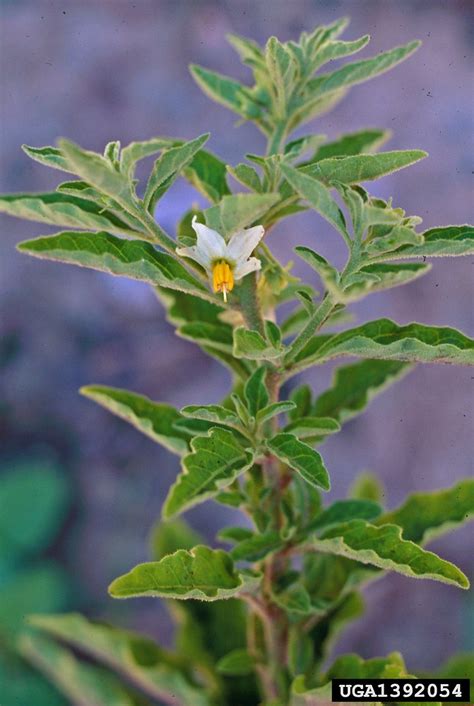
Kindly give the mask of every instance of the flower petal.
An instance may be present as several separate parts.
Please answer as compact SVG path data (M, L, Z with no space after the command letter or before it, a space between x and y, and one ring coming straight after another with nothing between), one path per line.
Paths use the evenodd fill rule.
M191 258L197 262L207 270L209 271L211 267L212 260L200 249L196 246L187 247L177 248L176 252L179 256Z
M239 280L248 274L253 271L257 271L261 269L261 262L258 258L252 257L244 262L239 262L235 268L234 272L233 272L235 280Z
M208 258L209 262L211 262L216 259L223 258L226 250L226 243L223 237L216 231L196 221L196 216L194 216L192 220L192 226L196 233L197 237L197 241L196 246L199 251Z
M227 247L227 254L229 258L236 263L243 262L249 257L262 238L265 232L263 226L260 225L235 233L231 238Z

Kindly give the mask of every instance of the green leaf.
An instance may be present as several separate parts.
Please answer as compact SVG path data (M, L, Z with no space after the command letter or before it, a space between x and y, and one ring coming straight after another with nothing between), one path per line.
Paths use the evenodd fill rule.
M24 152L32 159L46 166L66 172L70 172L70 168L66 160L59 149L51 146L38 147L34 147L23 144L21 147Z
M257 415L257 423L262 424L267 421L280 414L283 414L295 409L296 405L290 401L281 401L269 405L260 410Z
M400 525L404 539L423 544L463 523L473 519L474 511L474 480L467 479L450 488L433 492L412 494L398 509L384 513L375 524L382 525L388 523Z
M324 286L331 294L335 299L341 297L342 293L340 286L340 276L338 270L334 267L324 258L310 248L303 246L297 246L294 251L317 272Z
M424 238L424 243L417 245L405 245L391 252L381 255L378 259L382 260L423 257L446 257L468 255L474 255L474 226L466 225L450 226L434 228L426 231L422 234Z
M194 64L190 66L191 74L204 93L213 100L248 119L255 119L259 117L261 110L249 97L248 89L237 81L221 74L204 68Z
M413 41L405 45L400 46L371 58L347 64L333 72L319 76L309 81L307 85L307 90L309 94L313 99L326 93L335 91L341 88L361 83L385 72L402 61L410 56L420 45L420 41Z
M148 140L132 142L123 148L121 154L121 170L128 178L133 178L136 162L153 155L162 150L173 147L179 141L168 138L153 138Z
M344 134L335 141L326 143L318 147L317 151L310 161L312 163L325 159L344 156L355 155L368 152L376 149L386 142L390 136L390 131L386 130L372 129L367 129L350 133Z
M214 324L198 321L197 322L185 324L179 328L177 332L180 337L194 341L204 348L213 349L232 354L232 328L225 324L220 323Z
M120 141L116 140L115 141L111 141L106 144L103 155L112 165L115 169L119 169L120 154L121 146Z
M164 517L169 518L215 495L224 488L232 484L236 478L251 467L253 460L253 455L248 450L244 450L231 431L216 428L210 431L209 436L196 438L191 442L192 452L183 458L183 471L169 491L163 510Z
M276 37L273 36L268 39L265 50L265 58L267 69L275 91L275 111L278 116L285 117L287 110L287 103L294 87L294 81L297 68L296 64L291 53Z
M207 601L227 599L237 595L245 589L247 583L255 582L256 578L237 572L230 557L223 550L216 550L200 545L189 551L180 550L156 562L150 562L138 565L128 573L114 580L109 588L110 596L117 598L124 598L145 596L180 599L197 599Z
M238 542L235 547L231 550L230 555L234 561L238 561L243 560L251 562L259 561L270 553L277 550L283 546L283 541L278 532L274 531L270 531L262 534L253 534L251 537L245 538Z
M114 233L138 235L127 223L114 213L106 208L85 198L80 198L68 193L53 192L41 194L13 194L0 196L0 212L23 219L55 225L86 229L106 229Z
M346 227L343 215L337 203L333 199L328 190L320 181L284 163L281 166L281 171L290 184L298 193L302 198L306 199L312 208L313 208L342 234L347 235Z
M167 701L172 697L178 699L183 706L207 706L209 701L201 690L194 686L177 667L177 659L166 653L148 638L136 633L121 630L103 623L95 623L76 613L59 615L32 616L29 621L36 628L82 652L96 660L104 663L124 676L152 698Z
M426 152L419 150L402 150L372 154L361 154L324 159L300 168L300 172L329 186L337 182L345 184L358 184L365 181L377 179L411 165L428 156Z
M138 706L137 702L115 676L100 668L80 662L70 651L43 637L30 633L22 636L19 645L22 655L46 675L70 701L78 706L92 705L97 706Z
M280 199L280 195L276 193L260 194L241 193L241 194L230 195L224 196L218 205L209 208L203 211L207 225L227 237L261 220L265 213Z
M267 369L264 365L255 370L246 382L244 389L244 394L251 415L256 416L257 412L265 407L269 401L269 397L265 382Z
M94 152L84 150L77 145L62 138L58 143L61 152L64 156L71 171L76 174L88 183L94 186L100 191L116 200L126 208L133 207L134 203L132 193L131 183L125 175L114 169L108 160Z
M91 385L80 388L80 393L94 401L131 424L137 429L172 452L183 456L188 450L188 434L182 432L174 427L175 422L181 419L180 413L173 407L165 403L157 403L144 396L129 391L116 388L98 385Z
M320 455L304 442L299 441L296 437L291 434L285 433L280 433L267 442L268 449L280 460L298 473L312 486L328 491L330 488L330 482L327 470Z
M302 417L310 415L311 410L312 390L308 384L303 384L293 390L290 395L290 400L294 402L296 406L295 410L289 413L289 417L290 421L295 421Z
M336 368L331 388L322 393L315 402L312 409L312 413L317 416L329 416L342 423L361 413L374 397L405 376L411 369L410 365L396 361L385 361L365 360L360 362Z
M306 416L291 422L285 427L284 431L292 434L300 439L313 439L316 437L323 437L340 431L340 425L335 419L328 417L318 417Z
M370 40L370 35L365 35L357 40L349 41L328 41L323 44L316 54L312 67L313 70L318 69L327 62L339 59L357 53L367 45Z
M184 417L188 417L206 421L212 423L220 424L234 429L241 433L246 433L238 416L230 410L220 405L190 405L180 409L181 413Z
M236 649L226 655L219 660L216 666L218 672L225 675L236 676L244 676L251 674L255 671L255 658L250 655L246 649Z
M87 233L76 231L65 231L53 235L22 242L17 246L18 250L39 258L69 263L145 282L178 290L214 302L214 296L178 262L170 255L159 251L150 244L139 240L132 241L120 239L105 232Z
M186 293L181 292L164 288L157 288L156 292L160 300L166 308L168 321L177 327L190 322L199 322L210 323L214 325L222 324L219 318L220 313L225 310L219 304L210 302Z
M227 171L240 183L248 188L252 191L259 193L263 192L263 187L261 183L260 178L256 170L249 165L243 163L239 163L235 167L227 166Z
M474 341L455 329L426 326L416 323L400 326L388 319L379 319L341 333L314 337L297 356L297 369L315 363L319 364L340 356L356 356L373 359L396 360L411 362L429 362L474 365Z
M33 552L38 553L47 548L57 534L65 517L69 502L69 488L63 471L52 465L39 459L12 466L2 473L2 481L0 485L0 554L4 559Z
M429 578L463 588L469 588L469 581L462 571L450 562L441 559L437 555L422 549L415 543L402 539L402 529L389 523L379 527L362 520L353 520L336 526L328 530L319 538L313 538L308 548L312 547L317 551L338 555L387 570L392 570L416 578Z
M184 175L198 191L211 201L217 203L223 196L231 194L226 181L227 165L212 153L204 150L200 150L184 170Z
M349 499L345 500L336 501L322 511L310 524L306 526L305 531L320 531L331 526L356 519L369 520L373 520L381 515L381 507L375 502L368 500Z
M432 265L426 264L418 264L410 263L402 264L380 263L378 264L371 264L360 268L352 277L352 283L345 287L338 300L339 302L347 304L358 300L370 293L374 293L398 286L410 283L422 276L430 271Z
M245 358L251 360L272 360L281 356L283 352L282 346L277 347L273 346L271 342L266 341L261 334L257 331L245 328L241 326L234 329L233 340L233 353L236 358Z
M179 175L180 171L186 167L196 154L207 141L210 135L206 133L195 139L178 146L165 150L157 160L156 160L148 181L143 201L145 206L149 212L153 212L155 206L157 202Z
M402 656L397 652L389 654L386 658L374 658L366 660L354 654L345 655L338 657L327 673L325 677L329 679L338 678L360 679L373 678L387 678L397 676L407 676L405 665Z

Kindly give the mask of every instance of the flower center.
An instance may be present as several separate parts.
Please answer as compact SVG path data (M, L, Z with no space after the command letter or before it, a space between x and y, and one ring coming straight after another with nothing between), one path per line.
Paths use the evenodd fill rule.
M234 278L232 268L233 267L223 260L214 262L212 269L213 288L214 292L223 292L224 301L227 302L227 292L232 291L234 284Z

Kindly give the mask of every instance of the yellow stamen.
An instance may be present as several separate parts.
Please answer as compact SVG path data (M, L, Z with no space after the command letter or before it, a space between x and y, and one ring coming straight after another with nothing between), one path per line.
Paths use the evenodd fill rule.
M213 266L212 273L213 289L215 293L222 292L223 294L224 302L227 302L227 293L233 290L234 284L234 278L232 268L226 261L216 261Z

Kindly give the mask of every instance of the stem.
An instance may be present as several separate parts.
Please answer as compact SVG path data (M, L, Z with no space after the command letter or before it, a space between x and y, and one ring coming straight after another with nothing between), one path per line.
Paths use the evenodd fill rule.
M292 362L299 353L306 345L312 337L321 327L331 313L334 307L334 303L328 293L325 297L311 317L304 328L294 340L288 353L285 358L285 362L287 365Z
M286 667L289 625L286 613L273 602L273 590L280 577L287 567L287 558L283 552L277 552L267 557L264 563L263 592L263 600L268 619L265 621L268 665L267 670L270 676L273 694L267 694L273 698L286 698L287 690ZM281 495L287 484L287 474L281 468L276 458L269 454L265 458L263 462L263 471L271 490L268 509L271 515L272 524L274 529L279 530L282 524L281 503ZM281 376L278 372L269 370L267 374L267 386L271 403L278 401L281 381ZM276 418L271 421L274 433L278 432L278 424Z
M254 272L243 278L240 288L240 304L243 317L248 328L257 331L264 337L264 323L257 295L256 273Z
M281 152L281 147L286 135L287 125L286 120L281 122L277 123L269 141L267 151L267 156L275 155Z

